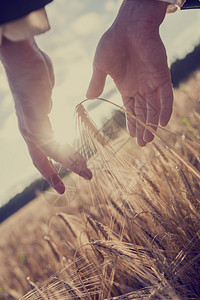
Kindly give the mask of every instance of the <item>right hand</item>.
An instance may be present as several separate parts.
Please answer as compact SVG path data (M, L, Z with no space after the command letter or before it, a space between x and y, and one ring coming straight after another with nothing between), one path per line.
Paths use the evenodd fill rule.
M65 192L65 186L58 174L58 172L51 161L52 159L60 163L66 168L71 170L89 181L92 177L92 172L87 168L85 159L69 145L61 145L55 140L48 115L50 113L52 105L51 97L52 89L54 85L54 77L52 64L48 56L39 49L33 40L26 40L18 42L12 42L4 38L0 50L1 59L6 71L12 94L14 99L19 128L22 135L28 147L29 152L32 159L33 163L42 175L57 192L61 194Z

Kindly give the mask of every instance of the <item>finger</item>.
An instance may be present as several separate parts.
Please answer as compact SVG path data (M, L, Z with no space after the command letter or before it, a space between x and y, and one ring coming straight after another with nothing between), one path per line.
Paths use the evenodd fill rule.
M171 84L165 84L160 90L161 107L160 120L160 125L162 126L166 126L170 119L172 113L173 105L173 92Z
M155 125L148 125L153 128L152 129L156 131L159 119L160 111L160 102L158 92L155 92L148 95L147 96L146 101L147 113L147 117L146 121L147 125L150 123ZM144 139L146 143L148 143L152 141L154 137L154 136L149 130L145 129L144 134Z
M48 157L61 164L67 169L69 169L82 177L87 180L90 180L92 177L92 173L87 167L86 162L82 156L77 152L69 144L63 145L55 140L48 117L41 122L37 122L35 127L33 121L31 124L29 120L29 127L32 128L32 134L23 129L21 125L20 130L24 138L28 144L32 144L42 151L45 156Z
M124 105L128 113L129 112L130 114L128 114L127 112L126 117L126 121L127 127L129 133L132 137L136 137L136 120L130 115L131 114L133 115L135 116L135 111L134 107L135 101L134 97L122 97Z
M96 68L94 68L93 73L86 96L87 98L92 99L99 97L103 91L105 84L107 74L103 72Z
M87 167L86 161L85 160L72 146L68 144L62 145L54 140L52 140L47 143L46 143L42 146L42 150L46 153L45 154L61 164L67 169L69 169L80 176L87 180L91 180L92 178L92 173Z
M66 155L63 160L63 165L82 177L87 180L91 180L92 178L92 172L87 167L87 165L85 159L81 156L79 152L74 149L71 145L67 144L64 147Z
M38 169L41 174L48 182L59 194L63 194L65 191L65 186L61 179L60 178L57 170L54 166L53 164L42 151L33 144L30 140L26 140L30 155L32 159L34 166Z
M135 97L135 107L134 105L135 113L137 118L144 123L146 123L146 103L145 99L141 96L137 94ZM145 127L137 121L136 124L136 130L137 142L140 147L144 147L146 144L146 143L143 138Z

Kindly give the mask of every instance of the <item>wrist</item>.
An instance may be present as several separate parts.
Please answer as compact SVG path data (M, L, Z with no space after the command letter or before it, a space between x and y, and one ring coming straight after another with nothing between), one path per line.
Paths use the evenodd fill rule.
M134 28L134 31L153 31L153 30L158 28L163 21L167 11L168 3L154 0L124 0L124 1L121 7L118 15L115 22L119 23L120 28L121 27L126 26Z
M0 47L0 58L6 70L6 71L13 70L10 72L14 72L19 66L19 70L30 61L32 60L37 52L37 47L33 38L27 39L21 41L15 42L11 41L4 37L3 37L1 46Z

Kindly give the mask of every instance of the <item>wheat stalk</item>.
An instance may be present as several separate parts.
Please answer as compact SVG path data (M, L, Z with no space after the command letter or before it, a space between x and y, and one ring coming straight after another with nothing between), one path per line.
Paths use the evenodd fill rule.
M76 112L78 119L80 119L82 124L87 128L95 139L103 146L104 146L108 145L108 141L102 133L97 127L90 117L89 116L82 103L81 103L76 106Z
M124 108L109 100L102 98L95 98L99 100L106 102L118 108L127 114L135 120L149 131L155 136L159 138L163 143L164 146L167 151L171 152L174 156L175 157L184 164L187 168L189 170L199 179L200 179L200 172L191 164L187 161L171 146L163 139L161 135L150 126L155 124L148 124L148 125L143 122L131 113ZM82 119L83 123L85 123L87 127L93 134L94 137L96 135L94 134L99 132L99 130L96 131L96 127L89 117L88 119L88 114L85 114L85 110L82 109L82 104L87 101L91 101L91 99L85 99L77 106L79 107L80 104L80 108L81 107L79 115ZM104 144L104 140L99 139L99 137L97 133L97 138L102 145L106 145L107 143ZM162 128L162 130L166 130L164 129ZM162 127L157 126L160 128Z

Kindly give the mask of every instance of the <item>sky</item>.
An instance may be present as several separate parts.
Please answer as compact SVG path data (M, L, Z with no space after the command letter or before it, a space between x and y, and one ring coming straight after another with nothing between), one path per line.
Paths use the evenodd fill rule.
M75 0L71 1L61 0L56 0L46 7L51 27L50 31L36 38L37 42L41 49L47 53L51 58L53 62L56 81L53 93L53 107L50 117L55 134L58 139L63 142L71 142L74 135L73 128L73 122L74 108L80 101L84 99L92 71L92 62L95 49L99 39L103 33L112 23L117 13L120 3L118 0ZM2 66L0 64L0 205L4 203L17 193L22 191L24 187L36 178L41 176L33 166L27 150L26 145L19 133L14 109L14 105L5 74ZM167 16L161 28L161 33L167 52L170 65L176 58L183 58L187 52L192 51L193 47L200 42L200 10L193 10L177 12ZM91 114L94 119L98 114L97 122L105 117L105 113L108 109L105 104L97 107ZM114 88L112 81L108 80L106 85L105 94ZM120 96L116 93L112 100L120 101Z

